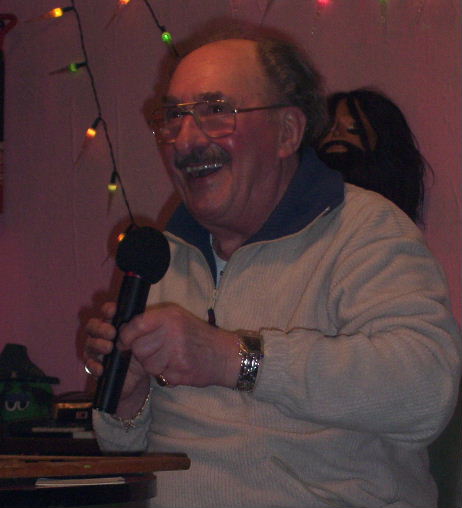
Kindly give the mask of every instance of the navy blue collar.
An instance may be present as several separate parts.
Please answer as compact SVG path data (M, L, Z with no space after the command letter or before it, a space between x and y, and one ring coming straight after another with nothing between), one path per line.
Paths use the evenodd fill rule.
M327 209L333 209L342 203L344 198L344 184L342 176L339 172L330 169L318 158L313 148L306 148L303 152L299 167L290 184L285 195L260 230L244 243L248 244L260 241L272 240L298 232ZM210 243L210 233L192 217L182 203L174 213L167 226L167 231L200 249L208 261L213 273L215 273L215 263Z

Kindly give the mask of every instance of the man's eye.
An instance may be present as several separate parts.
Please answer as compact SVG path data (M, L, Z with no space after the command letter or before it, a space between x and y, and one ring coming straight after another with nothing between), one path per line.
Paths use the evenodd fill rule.
M174 120L180 118L184 117L184 113L181 109L177 108L173 108L171 109L167 109L165 113L165 117L166 121Z
M352 127L347 129L348 133L355 135L359 135L360 133L360 132L359 128L355 127Z
M219 102L217 103L211 103L207 104L207 109L206 114L208 115L225 114L230 113L231 108L228 104Z

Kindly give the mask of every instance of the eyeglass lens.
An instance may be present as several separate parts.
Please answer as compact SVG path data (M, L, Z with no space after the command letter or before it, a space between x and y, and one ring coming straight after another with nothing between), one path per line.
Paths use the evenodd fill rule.
M235 116L234 109L228 104L221 101L215 102L200 102L186 106L168 106L157 111L152 121L152 126L156 135L164 142L174 142L180 131L184 117L188 114L192 115L198 126L206 135L212 138L224 137L233 133L235 128Z

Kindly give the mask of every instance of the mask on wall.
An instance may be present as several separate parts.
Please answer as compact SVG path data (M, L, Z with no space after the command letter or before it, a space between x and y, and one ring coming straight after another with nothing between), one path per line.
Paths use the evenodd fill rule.
M337 140L327 143L318 150L318 156L327 166L338 171L342 174L344 181L367 189L373 190L377 192L381 192L380 185L380 179L377 173L380 170L375 161L374 152L367 153L356 146L344 141ZM340 152L327 152L326 150L334 145L340 145L346 147L348 151Z
M318 151L318 156L325 164L331 168L341 172L344 177L345 181L350 182L350 177L365 170L367 165L366 160L366 153L358 147L345 141L338 140L325 143ZM346 151L329 151L327 150L334 146L341 146L347 149Z

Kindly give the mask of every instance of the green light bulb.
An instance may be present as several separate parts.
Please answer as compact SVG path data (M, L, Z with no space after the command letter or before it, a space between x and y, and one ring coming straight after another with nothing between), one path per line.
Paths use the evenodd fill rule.
M164 31L166 32L163 32L161 37L163 42L167 44L172 44L172 36L170 32Z
M76 62L69 64L68 67L67 67L70 72L76 72L82 67L86 65L86 62L81 62L75 63Z

